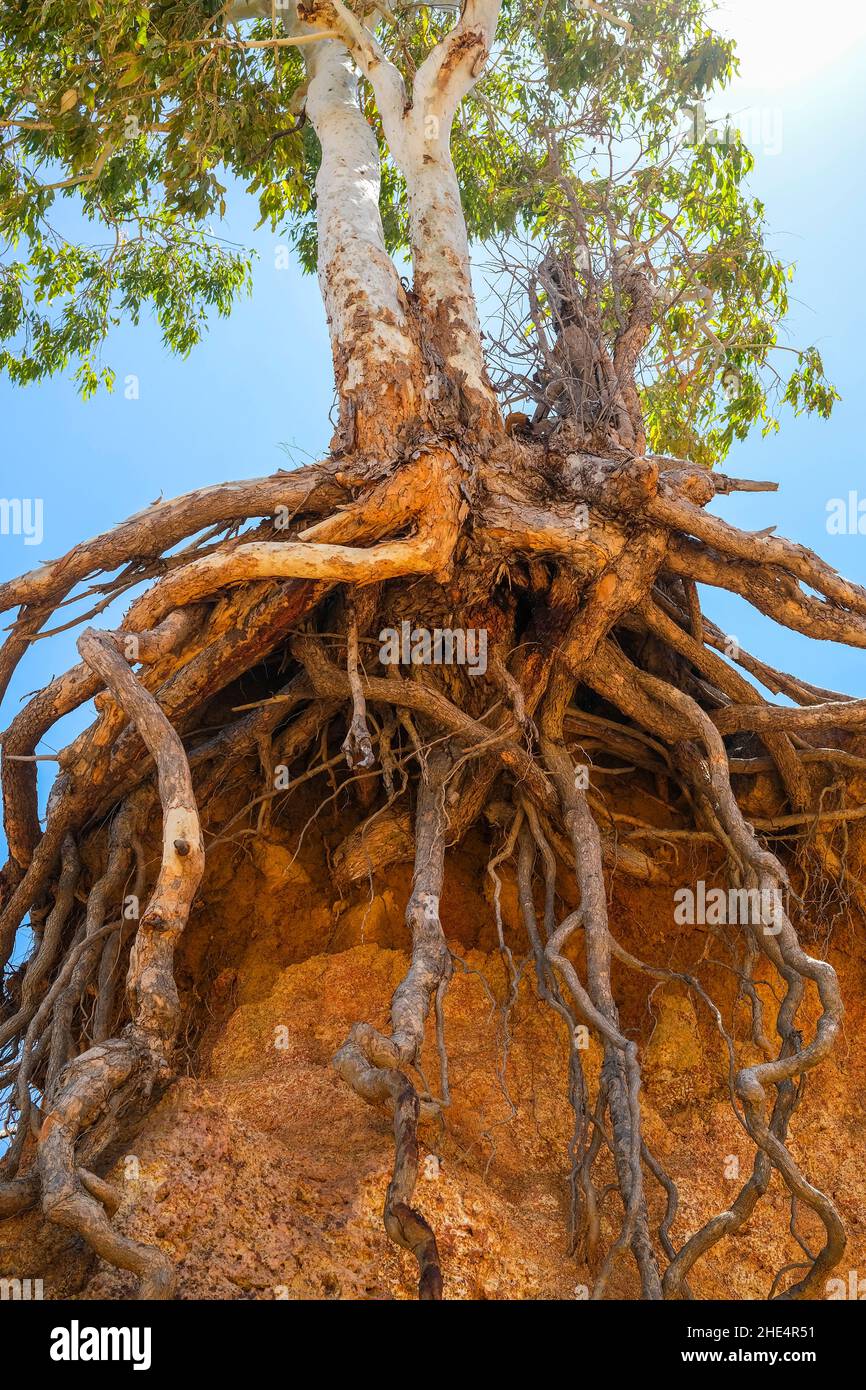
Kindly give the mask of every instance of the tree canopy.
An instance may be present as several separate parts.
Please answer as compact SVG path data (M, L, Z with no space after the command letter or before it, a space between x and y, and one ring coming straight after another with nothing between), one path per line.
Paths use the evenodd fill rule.
M240 18L270 4L221 6L213 0L46 0L40 4L5 3L0 10L0 220L5 246L0 268L0 367L21 384L69 369L86 395L114 379L101 351L113 323L154 313L167 347L184 355L199 341L212 310L225 315L251 282L252 255L221 238L219 222L234 183L249 192L262 222L290 237L306 270L316 265L315 184L320 148L304 112L304 47L284 37L279 4L269 17ZM707 137L695 138L701 104L737 67L732 44L709 29L707 0L568 0L561 4L509 0L503 7L494 60L459 112L452 144L470 236L480 240L518 235L538 247L574 248L576 231L598 267L636 260L650 273L657 309L652 343L644 361L642 387L650 442L656 449L711 463L755 425L775 429L779 403L827 415L836 397L816 348L796 352L790 371L775 352L787 310L790 270L767 247L764 208L747 191L753 160L738 131L711 124ZM408 79L454 18L445 6L380 5L378 38ZM396 254L407 248L406 189L386 147L373 95L365 84L362 97L383 151L382 213L388 248ZM617 312L610 275L603 314Z

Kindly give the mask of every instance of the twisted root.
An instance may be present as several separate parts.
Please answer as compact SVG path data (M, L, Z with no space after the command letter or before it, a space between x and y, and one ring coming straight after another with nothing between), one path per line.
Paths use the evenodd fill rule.
M169 1297L175 1278L167 1255L121 1235L111 1226L118 1195L97 1171L121 1129L171 1080L180 1009L172 959L205 866L198 806L211 803L230 762L299 757L349 705L342 747L351 772L369 777L379 759L387 801L375 809L376 781L364 782L365 820L334 856L338 882L346 887L401 859L415 859L406 920L412 943L410 970L392 998L390 1034L357 1023L333 1064L359 1097L393 1111L396 1156L383 1212L388 1236L417 1260L421 1298L440 1299L444 1280L434 1232L412 1203L418 1174L418 1123L440 1108L413 1080L432 1008L448 1100L441 1010L453 963L439 917L446 853L481 817L511 827L494 865L515 855L520 909L539 996L570 1029L572 1243L597 1269L592 1297L603 1297L616 1259L630 1249L645 1298L690 1296L688 1274L714 1244L742 1228L778 1171L791 1194L793 1233L807 1259L783 1298L815 1298L846 1247L835 1205L795 1165L786 1142L805 1076L826 1058L841 1028L842 1004L833 967L805 953L786 910L751 925L739 986L752 1005L752 1036L765 1060L736 1070L734 1042L697 978L635 959L610 934L604 868L647 882L671 882L664 866L629 840L640 836L721 846L736 885L778 900L788 889L788 871L740 810L730 776L771 770L794 815L774 819L769 830L804 821L823 765L862 770L863 760L841 737L866 723L866 706L783 674L741 651L737 662L764 685L792 697L796 707L771 706L720 654L725 636L700 612L698 582L732 588L794 630L866 646L866 595L801 546L739 532L702 510L715 495L750 486L665 459L561 458L555 498L529 455L469 463L447 442L433 441L401 468L373 482L330 465L193 495L150 511L0 591L0 606L22 606L0 656L0 688L75 586L104 570L120 574L86 590L106 600L144 578L157 578L114 634L87 630L78 642L83 662L25 705L3 737L4 820L11 854L0 881L0 956L7 963L26 918L34 946L23 966L7 974L0 1023L0 1085L11 1088L12 1140L3 1161L0 1217L41 1201L46 1217L81 1234L99 1255L139 1276L141 1297ZM734 1202L676 1250L677 1187L642 1139L638 1048L622 1031L610 978L613 957L655 979L678 979L707 1005L728 1051L734 1109L756 1147L753 1171ZM408 611L416 597L447 610L469 601L486 614L495 638L486 684L424 673L375 675L363 657L364 636L385 604ZM678 828L638 824L625 838L598 788L581 785L567 740L573 736L676 790L692 819ZM202 739L196 732L208 701L250 670L266 671L275 654L297 666L285 685ZM40 742L57 719L95 697L97 721L62 753L44 832L39 825L35 770ZM138 833L150 814L155 785L163 813L162 866L140 922L117 919L116 903L133 873L137 899L146 884ZM601 1201L592 1170L603 1148L611 1153L624 1211L621 1229L602 1257ZM771 1045L751 973L760 952L785 984ZM110 817L106 860L79 913L83 843ZM605 1061L593 1104L574 1039L579 1022L600 1038ZM796 1233L796 1210L804 1206L821 1218L826 1239L814 1255ZM810 1041L797 1028L806 983L815 985L823 1010ZM267 524L238 538L237 524L280 507L295 524L289 536ZM833 870L832 828L857 814L845 806L824 818L819 863ZM761 739L767 756L732 757L723 739L749 731ZM657 1238L651 1233L643 1170L666 1194ZM580 907L556 921L562 863L578 889ZM325 654L323 617L345 634L345 666ZM262 829L274 792L245 808ZM577 930L584 931L585 980L570 949ZM118 1000L119 964L130 945L125 999ZM590 527L574 528L576 504L590 505ZM326 754L299 781L336 765ZM399 801L415 783L414 815ZM606 704L585 709L587 688ZM543 917L534 905L539 864Z

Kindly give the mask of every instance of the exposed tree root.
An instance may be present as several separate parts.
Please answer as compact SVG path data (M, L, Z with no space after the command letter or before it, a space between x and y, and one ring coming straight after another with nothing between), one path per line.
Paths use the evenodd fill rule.
M433 998L451 974L451 960L439 918L445 855L444 784L452 760L442 748L431 755L419 790L415 829L416 847L413 889L405 915L412 941L411 968L391 1000L392 1034L387 1038L366 1024L356 1024L348 1041L333 1058L336 1070L359 1095L370 1103L388 1103L393 1109L396 1152L392 1179L387 1192L384 1213L385 1227L391 1239L414 1255L419 1265L419 1298L426 1300L441 1300L443 1280L435 1237L427 1221L410 1205L418 1174L417 1126L421 1107L418 1093L402 1069L417 1063Z
M141 1298L169 1298L175 1282L171 1262L163 1253L128 1239L113 1230L105 1203L107 1185L91 1175L83 1176L75 1153L78 1140L100 1120L136 1099L146 1100L158 1082L165 1081L179 1018L172 963L175 944L182 931L204 868L204 855L190 773L183 744L152 696L143 690L120 655L114 637L89 630L80 637L79 648L88 666L101 679L138 729L154 761L163 813L163 858L159 876L147 908L140 921L130 963L127 989L131 1019L121 1037L107 1040L68 1061L72 1014L84 987L94 972L98 958L88 947L102 932L108 898L120 889L130 847L122 837L131 831L122 809L104 877L92 889L88 902L84 939L54 1007L44 1087L45 1114L38 1135L35 1163L40 1182L43 1213L53 1222L68 1227L86 1239L98 1255L139 1275ZM26 1123L30 1106L22 1097L19 1077L19 1124Z
M420 1121L440 1108L411 1077L434 1008L447 1103L442 1007L452 964L439 913L447 851L477 827L505 831L494 872L513 857L528 954L538 993L570 1030L572 1246L594 1269L594 1298L603 1297L618 1257L630 1250L645 1298L690 1296L688 1276L708 1249L743 1227L777 1171L796 1205L819 1217L826 1236L815 1254L798 1242L796 1283L779 1271L773 1296L816 1298L846 1246L835 1205L795 1164L786 1142L805 1076L826 1058L840 1029L842 1005L833 968L804 952L784 903L790 872L737 804L731 774L773 776L784 810L770 824L775 835L818 820L825 840L815 850L826 874L843 864L827 836L858 811L836 799L813 811L824 780L864 766L844 735L866 723L866 704L815 688L738 651L744 671L795 700L794 708L767 705L755 685L720 656L725 638L701 612L696 582L731 586L793 629L864 645L866 596L801 547L736 531L703 512L708 500L738 484L668 460L547 453L506 443L483 458L438 441L384 472L326 465L162 505L1 591L0 602L23 606L5 646L5 671L85 577L92 595L118 591L102 569L156 579L116 633L84 632L79 643L83 663L29 700L3 736L4 816L10 851L0 890L0 944L7 963L23 926L33 938L24 964L6 972L0 1026L0 1083L8 1092L10 1144L2 1163L0 1216L41 1201L46 1217L81 1234L101 1257L139 1276L141 1297L169 1297L174 1277L167 1255L119 1234L111 1224L117 1196L99 1171L117 1138L171 1079L180 1006L171 963L205 865L198 807L209 808L233 768L243 782L265 771L266 789L227 822L209 825L211 840L265 830L275 802L272 767L315 753L299 781L328 770L335 791L358 787L359 825L333 856L337 882L347 891L398 860L414 859L413 890L406 909L412 964L392 1000L390 1035L358 1022L333 1064L361 1098L393 1111L396 1159L383 1213L388 1236L417 1259L421 1298L442 1297L443 1272L433 1230L414 1206ZM613 957L654 979L677 979L705 1003L728 1051L734 1109L755 1147L754 1170L733 1204L676 1249L677 1187L642 1139L638 1045L622 1032L611 979ZM631 956L610 935L605 869L657 884L681 881L680 846L717 844L735 887L772 899L774 912L748 923L746 952L734 965L763 1061L746 1067L701 980ZM491 655L483 677L452 666L383 670L375 651L379 629L405 613L442 629L485 626ZM34 758L53 724L92 698L96 721L61 754L44 830L39 823ZM674 824L619 821L607 805L604 786L623 767L653 780ZM147 892L140 836L159 798L163 821L162 865L141 918L125 918L122 904ZM767 1037L753 972L759 953L783 984L775 1045ZM609 1152L624 1210L620 1231L607 1245L596 1161ZM224 529L277 507L290 508L288 528L195 543L203 527ZM211 720L214 697L254 671L262 697ZM604 1053L600 1087L591 1095L576 1040L581 1027L598 1037ZM797 1016L809 985L823 1007L813 1037L802 1037ZM654 1230L644 1175L664 1194L664 1212ZM764 746L734 754L724 739L748 731ZM524 968L502 934L512 988ZM160 552L186 539L189 547L160 571ZM83 848L97 845L102 871L85 870ZM338 736L348 768L340 775L330 735ZM574 512L586 504L590 526L575 528ZM559 914L569 892L580 907Z

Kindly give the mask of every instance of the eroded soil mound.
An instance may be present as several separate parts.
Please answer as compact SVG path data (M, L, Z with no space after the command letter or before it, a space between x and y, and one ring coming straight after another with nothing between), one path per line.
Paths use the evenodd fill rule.
M377 893L365 885L348 901L332 886L326 865L327 832L311 834L296 859L289 836L273 826L249 853L225 845L211 856L202 899L189 928L178 968L187 1006L186 1075L169 1090L111 1170L125 1197L115 1222L135 1238L162 1246L178 1265L180 1298L414 1298L416 1263L388 1241L380 1216L393 1156L391 1125L354 1095L330 1069L330 1057L359 1018L384 1027L390 995L408 967L403 912L411 870L398 865ZM570 1248L569 1142L574 1119L566 1098L568 1043L564 1024L539 1001L520 937L514 875L502 869L501 905L517 977L497 949L486 853L477 836L451 859L442 916L456 965L444 1012L452 1102L441 1121L422 1125L422 1174L416 1202L438 1234L447 1298L584 1298L593 1273ZM617 964L613 978L624 1030L642 1044L645 1140L680 1188L680 1209L671 1235L676 1245L731 1201L751 1169L753 1147L730 1107L726 1048L707 1007L680 983L658 984ZM829 948L848 1005L843 1044L807 1085L790 1143L797 1162L834 1197L851 1235L841 1275L866 1267L866 1178L863 1170L866 976L861 926L839 918ZM672 892L616 882L610 924L621 945L646 962L698 973L748 1061L750 1014L722 945L703 928L675 925ZM804 1257L788 1231L790 1204L778 1176L745 1230L698 1262L690 1282L697 1298L767 1297L777 1270ZM0 1270L44 1279L45 1297L130 1297L135 1281L94 1258L84 1245L32 1213L0 1226ZM623 1208L602 1159L598 1168L605 1246L619 1231ZM607 1296L640 1296L630 1259L616 1265ZM435 1039L427 1038L421 1083L441 1094ZM601 1051L593 1040L583 1058L591 1089L597 1080ZM648 1189L654 1230L664 1217L664 1192L654 1183ZM806 1243L820 1238L809 1213L799 1215L799 1231ZM771 1035L776 1001L770 988L759 985ZM811 998L802 1015L807 1028L818 1015Z

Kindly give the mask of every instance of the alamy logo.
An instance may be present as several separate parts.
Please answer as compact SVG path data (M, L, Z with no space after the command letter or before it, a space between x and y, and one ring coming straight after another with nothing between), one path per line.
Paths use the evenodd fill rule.
M737 125L733 125L729 117L717 122L708 119L705 102L699 101L694 105L685 108L683 115L685 143L690 146L706 145L723 147L736 145L741 139L750 149L760 148L765 155L774 156L780 154L783 148L784 118L781 108L757 107L741 112L737 119Z
M434 629L414 628L411 622L403 621L400 629L384 628L379 635L380 646L379 659L383 665L441 665L466 667L470 675L484 675L487 670L487 629Z
M846 498L832 498L826 504L827 515L826 528L829 535L857 535L866 536L866 497L862 497L852 489Z
M699 880L695 888L685 887L676 890L674 919L677 925L741 925L762 926L765 935L777 935L781 932L785 914L783 896L780 889L708 888L704 880Z
M827 1298L832 1301L845 1300L866 1300L866 1279L860 1279L858 1270L849 1270L847 1281L840 1277L832 1278L826 1281Z
M5 536L13 535L23 537L25 545L41 545L44 537L44 527L43 523L44 507L43 498L0 498L0 535Z
M50 1358L57 1362L93 1361L123 1361L132 1362L134 1370L148 1370L151 1365L151 1327L103 1327L81 1326L77 1320L72 1320L70 1327L55 1327L51 1333Z
M44 1297L43 1279L36 1279L0 1278L0 1301L41 1301Z

